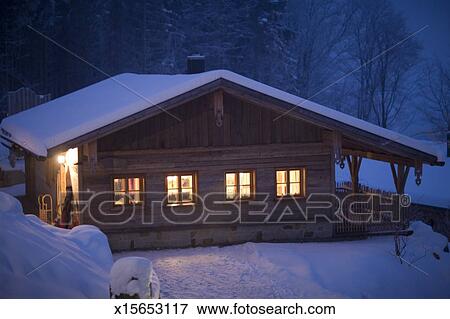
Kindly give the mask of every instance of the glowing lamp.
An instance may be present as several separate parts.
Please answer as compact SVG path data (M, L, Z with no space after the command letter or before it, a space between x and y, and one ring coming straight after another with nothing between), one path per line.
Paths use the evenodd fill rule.
M57 162L60 164L64 164L65 162L65 156L63 155L58 155L57 158Z
M76 148L70 148L65 154L65 163L70 166L75 165L78 161L78 149Z

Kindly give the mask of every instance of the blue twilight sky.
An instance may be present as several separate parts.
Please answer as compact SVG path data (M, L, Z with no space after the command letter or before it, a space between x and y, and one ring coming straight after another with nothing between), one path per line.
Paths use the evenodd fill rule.
M437 57L443 60L450 61L450 0L391 0L398 9L406 17L409 28L412 32L417 30L426 25L430 26L416 36L424 47L424 53L429 57Z

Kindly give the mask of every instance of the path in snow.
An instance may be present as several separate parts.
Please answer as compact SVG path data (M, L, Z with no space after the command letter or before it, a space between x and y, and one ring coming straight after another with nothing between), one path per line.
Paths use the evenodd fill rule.
M409 266L391 255L393 248L393 237L374 238L361 241L326 243L289 243L285 244L265 243L249 243L234 246L148 251L127 252L115 254L115 259L131 255L147 257L153 261L154 267L161 281L161 296L167 298L317 298L341 297L364 298L403 298L450 297L450 254L441 251L447 242L445 237L433 232L431 228L421 223L413 223L415 234L408 239L408 251L405 257L408 261L414 261L414 267ZM433 256L433 251L440 255L440 261Z

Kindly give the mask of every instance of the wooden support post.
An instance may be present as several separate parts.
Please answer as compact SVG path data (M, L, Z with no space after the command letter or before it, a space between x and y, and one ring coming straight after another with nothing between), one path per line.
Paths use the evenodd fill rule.
M403 195L410 168L410 166L404 163L397 163L397 168L395 164L395 163L391 161L390 164L391 169L397 193L398 194ZM401 228L405 227L404 223L404 219L405 213L404 208L400 207L399 215L400 217L401 223L396 226ZM398 235L396 235L395 238L398 238Z
M97 164L98 157L97 156L97 141L92 141L94 142L90 142L87 144L83 145L84 151L87 156L88 162L88 166L90 170L91 173L95 172Z
M352 181L352 192L355 193L359 193L359 173L363 157L355 155L347 155L346 157Z
M395 163L391 162L390 161L390 165L397 193L400 194L404 194L404 191L409 172L410 168L410 166L408 166L402 163L398 163L396 168Z
M31 154L27 152L25 155L25 176L26 194L27 198L34 203L36 198L36 160Z
M341 161L342 157L342 136L340 132L334 131L332 136L333 146L334 159L335 163L339 163Z
M223 90L219 90L215 92L214 91L213 98L214 111L216 126L218 127L222 127L223 123L224 112L223 107Z

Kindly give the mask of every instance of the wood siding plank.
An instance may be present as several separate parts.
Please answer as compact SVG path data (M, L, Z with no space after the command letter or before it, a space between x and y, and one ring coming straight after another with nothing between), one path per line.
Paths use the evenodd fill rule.
M279 114L275 112L234 97L228 94L224 94L224 122L222 126L217 126L214 113L213 94L198 98L170 111L182 120L180 121L165 113L157 115L99 139L99 151L159 149L168 149L205 146L203 147L255 145L274 143L280 144L287 143L297 143L320 142L322 129L303 121L286 116L274 121Z

